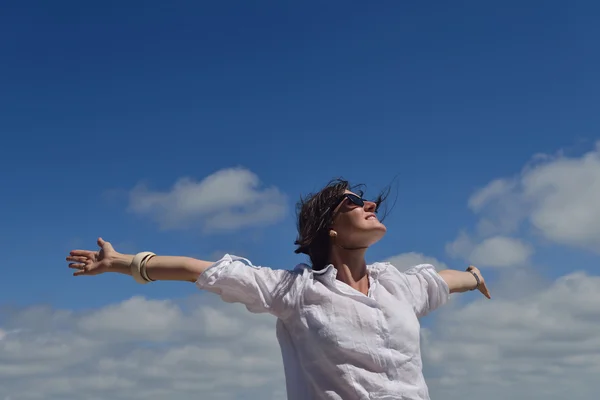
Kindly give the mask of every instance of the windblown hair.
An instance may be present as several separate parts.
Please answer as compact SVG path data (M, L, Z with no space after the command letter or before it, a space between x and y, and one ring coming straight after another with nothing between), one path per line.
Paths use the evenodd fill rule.
M313 270L320 270L329 264L330 250L330 243L329 230L335 218L334 210L343 196L346 190L350 190L362 197L364 192L359 189L365 185L351 186L348 181L340 178L331 181L317 193L310 193L299 201L296 206L298 235L295 244L299 247L295 250L296 254L307 254L310 258ZM374 200L378 210L389 194L389 187Z

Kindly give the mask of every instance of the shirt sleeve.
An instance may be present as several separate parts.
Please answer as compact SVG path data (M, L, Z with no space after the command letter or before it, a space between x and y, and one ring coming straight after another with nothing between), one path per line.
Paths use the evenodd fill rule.
M392 276L402 288L402 292L406 292L406 296L412 303L415 312L418 317L421 317L443 305L448 301L450 292L447 284L441 276L437 272L434 266L429 264L421 264L411 268L404 272L401 272L391 265L389 267Z
M196 282L197 287L219 295L225 301L231 303L243 303L249 311L255 313L270 313L278 317L284 317L295 305L297 300L296 283L298 275L296 272L287 270L276 270L265 267L255 266L247 259L226 254L223 258L216 262L199 276Z

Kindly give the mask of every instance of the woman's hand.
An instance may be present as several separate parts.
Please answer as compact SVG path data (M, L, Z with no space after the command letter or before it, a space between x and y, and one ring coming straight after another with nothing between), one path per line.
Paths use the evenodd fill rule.
M476 287L483 295L489 299L491 299L491 297L488 289L485 283L485 281L479 269L472 265L467 268L467 271L476 276L478 278L474 278L478 283Z
M478 268L471 266L465 271L461 271L448 269L440 271L439 274L444 280L447 283L450 293L461 293L477 289L486 297L490 299L491 297L482 275Z
M71 262L68 267L76 270L73 274L74 276L89 275L89 276L102 274L109 271L116 262L119 255L114 249L112 245L108 242L103 240L102 238L98 238L97 243L100 248L98 251L82 250L72 250L66 260Z

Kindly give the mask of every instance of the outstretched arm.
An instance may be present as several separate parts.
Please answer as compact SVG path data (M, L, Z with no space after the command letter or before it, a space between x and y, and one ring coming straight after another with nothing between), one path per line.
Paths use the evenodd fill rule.
M131 275L131 266L134 256L120 253L116 251L110 243L99 238L97 243L100 248L98 251L82 250L72 250L66 260L71 262L68 267L76 270L73 275L78 276L88 276L101 274L107 272L114 272ZM170 280L195 282L202 273L213 264L213 262L200 260L189 257L179 256L154 256L145 263L145 269L148 277L154 280Z
M110 243L98 237L99 251L81 250L73 250L66 258L69 262L69 267L75 270L74 276L91 276L109 272L115 272L132 276L140 283L157 280L169 280L195 282L198 288L218 294L224 301L242 303L250 311L256 313L268 312L280 318L296 309L298 291L293 289L300 275L292 271L255 266L248 260L227 254L215 263L182 256L157 256L152 253L142 252L135 255L128 255L117 252Z
M450 269L440 271L439 274L444 280L450 289L450 293L459 293L477 289L485 296L489 299L491 298L489 291L482 276L480 270L473 266L470 266L467 271L450 270Z

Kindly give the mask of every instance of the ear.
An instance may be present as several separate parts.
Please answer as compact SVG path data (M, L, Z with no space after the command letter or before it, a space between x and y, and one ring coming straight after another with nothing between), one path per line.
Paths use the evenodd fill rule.
M337 237L337 232L334 230L330 230L329 232L329 236L333 238Z

